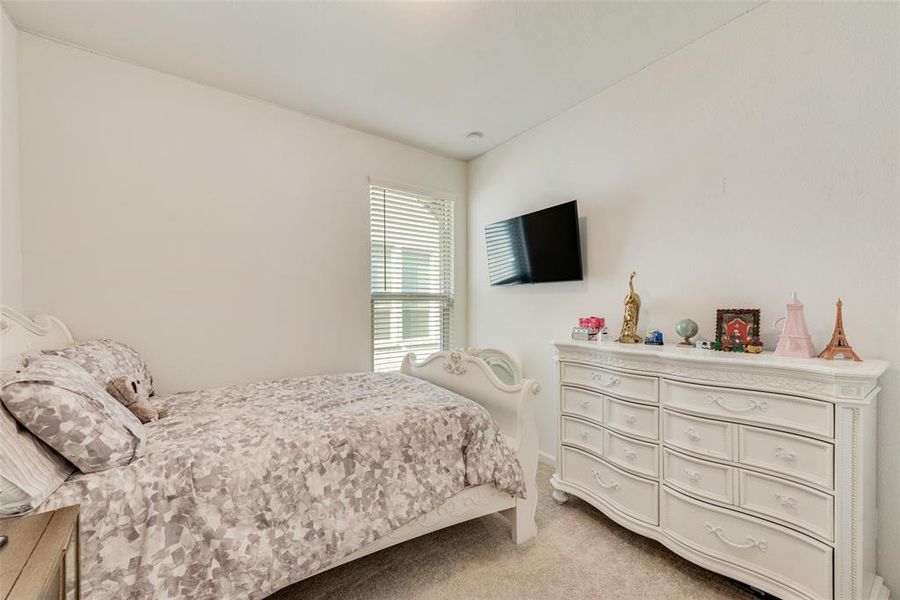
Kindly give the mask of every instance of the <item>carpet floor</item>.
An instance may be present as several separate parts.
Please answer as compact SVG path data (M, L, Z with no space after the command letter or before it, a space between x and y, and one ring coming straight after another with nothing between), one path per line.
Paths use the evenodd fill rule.
M440 599L493 600L614 598L619 599L658 598L681 599L751 599L750 595L738 590L724 578L683 560L659 544L620 527L586 503L572 497L562 506L551 499L549 481L552 470L542 465L538 474L540 495L537 513L538 536L519 547L511 541L505 519L496 514L451 527L373 554L285 588L270 596L267 600L321 600L360 599L371 600Z

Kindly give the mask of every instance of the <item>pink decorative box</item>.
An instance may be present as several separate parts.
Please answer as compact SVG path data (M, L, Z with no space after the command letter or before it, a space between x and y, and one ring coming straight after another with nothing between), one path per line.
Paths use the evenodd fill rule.
M579 327L584 328L588 328L602 330L605 326L605 318L601 317L592 316L588 317L583 317L579 318Z

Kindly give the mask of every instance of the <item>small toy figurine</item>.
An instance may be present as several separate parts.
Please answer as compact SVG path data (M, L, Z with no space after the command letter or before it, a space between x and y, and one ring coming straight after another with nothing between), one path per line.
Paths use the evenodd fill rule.
M856 361L863 361L853 350L847 339L843 329L842 316L842 300L838 299L837 304L836 319L832 337L829 343L818 356L827 360L832 360L838 356Z
M730 332L730 334L723 336L721 341L720 350L727 352L744 352L745 342L742 336L741 330L736 328Z
M620 335L617 341L620 343L640 343L641 339L637 334L637 328L641 303L640 297L634 290L633 281L637 273L631 272L629 280L629 292L624 301L625 309Z
M763 352L763 345L759 337L754 336L749 343L745 345L744 350L747 353L757 354Z
M661 331L657 330L651 330L647 335L644 340L644 344L649 345L663 345L663 335Z

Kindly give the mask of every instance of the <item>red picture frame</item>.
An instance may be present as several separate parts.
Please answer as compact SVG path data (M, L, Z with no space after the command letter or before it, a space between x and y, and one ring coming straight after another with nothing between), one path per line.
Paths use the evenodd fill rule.
M716 349L724 351L734 351L743 352L747 346L760 335L760 309L737 308L717 309L716 326Z

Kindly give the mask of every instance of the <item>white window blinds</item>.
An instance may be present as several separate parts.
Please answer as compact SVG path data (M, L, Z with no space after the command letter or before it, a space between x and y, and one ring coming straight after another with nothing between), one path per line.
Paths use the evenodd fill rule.
M398 369L405 354L412 351L422 357L434 352L450 348L452 332L453 286L453 205L452 201L370 184L371 292L371 308L373 367L375 371L393 371Z

